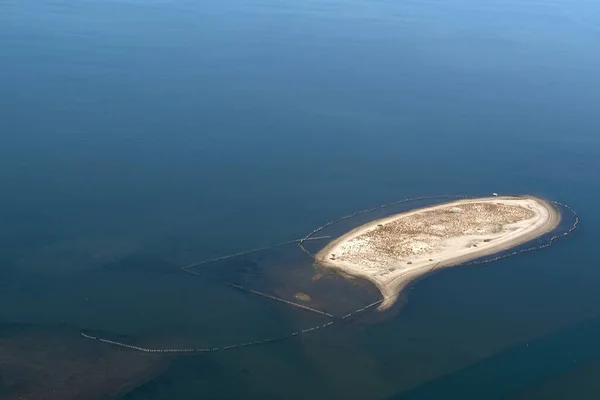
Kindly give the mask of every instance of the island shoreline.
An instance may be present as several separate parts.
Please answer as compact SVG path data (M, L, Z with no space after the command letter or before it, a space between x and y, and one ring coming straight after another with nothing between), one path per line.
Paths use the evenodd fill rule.
M560 212L550 201L534 196L502 196L471 199L461 199L406 211L386 217L371 221L353 229L328 244L315 255L315 262L320 266L341 271L351 276L365 279L375 285L383 296L383 301L378 310L384 310L392 306L397 300L402 291L413 281L439 269L455 266L483 257L502 252L526 243L552 231L559 225L561 218ZM478 202L487 203L507 201L533 201L539 206L538 213L538 219L532 222L532 228L517 236L500 239L491 245L465 254L446 254L446 258L440 258L428 264L403 269L390 278L382 279L364 271L355 265L334 260L332 262L332 255L341 244L377 227L417 213Z

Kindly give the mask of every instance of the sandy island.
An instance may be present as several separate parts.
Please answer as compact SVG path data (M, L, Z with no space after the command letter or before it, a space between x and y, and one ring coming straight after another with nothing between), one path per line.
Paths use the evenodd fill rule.
M364 278L374 283L382 293L384 301L378 309L385 309L393 305L402 290L413 280L436 269L455 265L487 255L503 251L527 242L555 229L560 221L560 212L546 200L531 196L510 197L506 196L460 200L405 212L367 223L347 233L329 244L316 255L316 259L322 266L338 269L350 275Z

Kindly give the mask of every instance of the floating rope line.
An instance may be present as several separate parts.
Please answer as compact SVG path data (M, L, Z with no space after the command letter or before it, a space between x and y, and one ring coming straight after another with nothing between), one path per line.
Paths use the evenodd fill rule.
M273 245L263 247L243 252L236 253L198 262L181 267L180 269L185 272L196 275L200 275L195 271L189 269L191 268L223 260L242 256L262 251L295 243L299 243L300 241L307 240L306 238L301 239L297 239ZM312 237L308 240L319 240L331 238L331 236L321 236L317 237Z
M383 299L376 301L362 308L358 309L353 312L347 314L342 317L341 320L344 320L356 315L361 314L370 309L382 303Z
M253 346L276 342L330 327L333 325L333 321L327 323L314 326L313 327L290 333L286 335L259 340L223 346L222 347L200 348L149 348L136 346L91 335L81 332L80 335L84 338L90 340L95 340L110 345L146 353L156 353L163 354L167 353L191 354L213 352L223 351L233 349Z
M233 288L249 293L280 302L311 312L328 317L329 318L335 318L332 314L322 311L297 303L277 297L263 293L258 291L246 288L240 285L236 285L231 283L225 282L226 285Z

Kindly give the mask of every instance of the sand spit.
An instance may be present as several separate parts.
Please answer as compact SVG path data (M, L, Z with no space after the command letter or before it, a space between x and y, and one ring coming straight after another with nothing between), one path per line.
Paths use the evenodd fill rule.
M560 221L560 212L550 203L543 199L531 196L510 197L506 196L460 200L405 212L367 223L347 233L329 244L316 255L315 260L323 266L341 270L347 274L364 278L374 283L384 296L379 309L385 309L394 304L403 288L413 280L436 269L453 266L477 258L507 250L536 238L555 229Z

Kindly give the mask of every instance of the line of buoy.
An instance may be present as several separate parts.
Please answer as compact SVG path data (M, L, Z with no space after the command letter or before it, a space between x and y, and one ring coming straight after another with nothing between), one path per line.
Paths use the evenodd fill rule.
M318 310L307 306L292 302L291 301L280 298L259 292L255 290L248 290L252 293L261 296L290 305L296 307L331 318L333 318L333 315L329 313Z
M362 308L360 308L352 312L345 315L341 318L343 320L347 319L353 316L361 314L378 305L382 303L383 299L374 302Z
M239 348L271 343L279 341L325 328L329 327L333 324L333 320L325 324L319 325L296 332L278 337L274 337L238 344L227 345L222 347L202 348L147 348L131 345L125 343L102 338L95 336L89 335L83 332L79 332L81 336L86 339L98 341L102 343L115 346L146 353L159 353L164 354L175 353L182 354L214 352L229 350Z
M197 272L193 270L189 269L185 267L181 268L181 271L197 276L199 276L201 275Z
M239 290L243 291L266 298L273 300L302 309L308 311L331 318L335 318L332 314L294 302L274 296L263 293L252 289L248 289L240 285L236 285L228 282L225 282L226 285Z
M291 244L298 243L304 239L296 239L293 240L277 244L263 247L251 250L227 255L208 260L206 260L187 265L180 268L182 271L190 273L196 275L200 275L195 271L189 269L191 268L223 260L242 256L266 250ZM320 236L318 237L312 237L308 240L319 240L331 238L331 236Z

